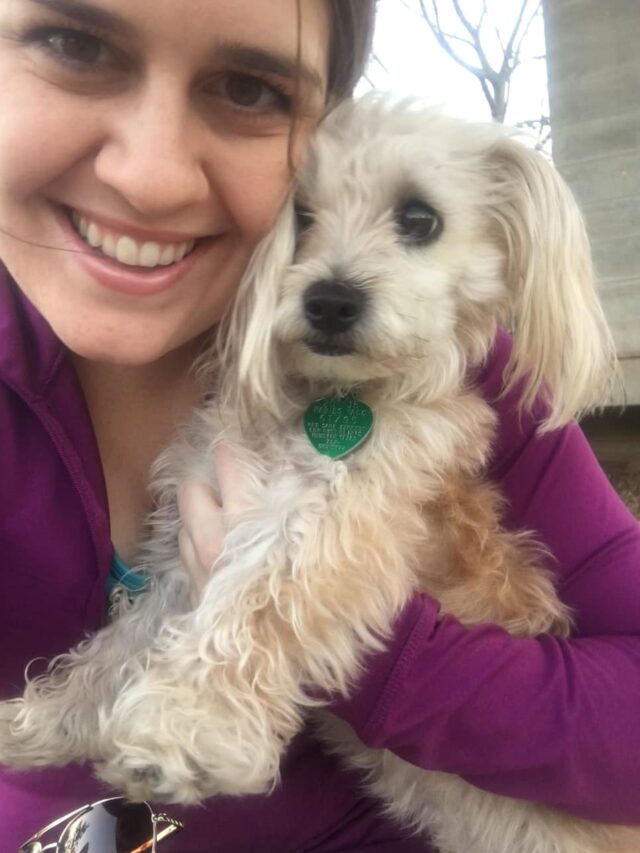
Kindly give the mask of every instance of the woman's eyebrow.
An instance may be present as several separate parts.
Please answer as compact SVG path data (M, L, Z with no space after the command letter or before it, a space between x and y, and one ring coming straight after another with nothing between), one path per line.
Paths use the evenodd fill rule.
M131 26L124 17L96 6L77 0L27 0L27 1L63 15L80 23L95 27L101 30L118 34L125 34L131 31Z
M324 90L325 82L321 74L318 70L302 61L297 57L240 43L226 42L216 47L215 54L217 60L251 71L260 72L295 79L301 79L308 84L320 90Z
M251 71L277 75L286 78L301 79L314 88L323 91L325 87L325 82L320 72L315 68L305 63L296 56L291 56L277 51L264 49L238 42L223 42L214 49L216 59ZM78 22L109 32L125 35L131 32L132 26L124 17L80 0L25 0L28 2L58 13Z

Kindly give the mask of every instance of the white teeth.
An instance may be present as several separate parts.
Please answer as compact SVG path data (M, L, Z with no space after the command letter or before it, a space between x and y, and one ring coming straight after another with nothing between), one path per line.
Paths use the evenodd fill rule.
M168 266L182 260L192 251L196 244L195 240L178 244L162 244L151 241L140 243L128 235L119 236L106 231L95 223L81 216L77 212L72 211L71 220L79 233L91 247L98 249L109 258L115 259L123 265L143 267L150 269L160 266Z
M152 268L158 266L161 252L161 248L159 244L154 242L146 242L140 251L139 262L141 266Z
M82 230L82 226L80 230L84 237L85 236L90 245L97 248L103 244L103 234L100 228L92 222L85 233Z
M117 250L115 238L110 234L106 234L103 240L101 248L102 252L108 257L115 259Z
M175 246L171 245L166 245L161 251L159 261L160 266L166 266L176 262L176 250Z
M118 239L116 245L116 257L119 262L128 265L135 266L139 265L139 255L138 244L130 237L125 236Z

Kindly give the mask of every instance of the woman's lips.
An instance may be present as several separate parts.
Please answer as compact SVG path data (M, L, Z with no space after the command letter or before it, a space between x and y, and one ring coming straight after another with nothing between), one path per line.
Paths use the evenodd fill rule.
M182 260L168 266L162 266L151 269L143 267L128 266L106 256L98 249L93 249L79 234L71 221L69 211L59 210L58 217L65 236L66 242L70 244L76 254L78 262L91 277L101 285L111 290L131 296L151 296L167 291L182 280L199 260L219 237L208 237L200 239L194 249Z

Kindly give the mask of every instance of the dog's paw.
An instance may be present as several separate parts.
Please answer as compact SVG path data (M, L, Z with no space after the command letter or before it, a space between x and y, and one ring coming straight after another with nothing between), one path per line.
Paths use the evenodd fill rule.
M160 768L153 764L146 764L141 760L137 763L135 759L122 755L110 759L96 762L95 767L96 776L126 796L132 801L149 800L156 800L155 791L162 783L162 774Z
M280 761L296 728L288 732L273 724L274 714L266 714L270 707L260 705L248 690L238 691L238 701L231 702L227 693L207 691L202 687L204 677L191 689L176 681L176 671L157 666L148 668L143 679L123 694L113 707L109 717L103 717L96 769L101 779L133 799L147 799L170 803L194 804L216 795L241 795L269 793L278 781ZM209 676L209 685L218 673Z
M143 759L121 755L108 760L96 763L96 771L98 776L107 783L123 793L132 801L151 800L157 800L162 799L168 802L167 796L171 791L160 765L155 763L145 763Z
M215 795L228 794L241 795L267 793L273 780L260 780L241 778L231 780L226 773L221 777L209 773L190 759L177 755L174 747L172 760L146 758L137 750L132 754L121 754L95 764L98 777L133 801L147 800L188 805L197 804Z

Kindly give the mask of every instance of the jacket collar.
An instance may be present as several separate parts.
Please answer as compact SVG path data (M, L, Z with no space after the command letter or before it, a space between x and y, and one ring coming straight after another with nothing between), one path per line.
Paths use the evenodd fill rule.
M56 453L69 471L70 479L82 502L96 552L96 579L87 612L91 614L92 624L99 624L105 605L105 581L113 551L110 539L107 493L99 454L91 420L75 370L67 349L59 340L47 322L29 301L4 269L0 265L0 379L23 400L48 433ZM21 421L24 429L29 430L28 421Z
M24 295L5 269L0 265L0 377L24 397L43 397L57 371L64 365L72 370L65 348L46 321Z

